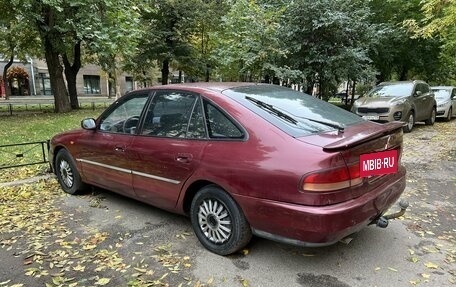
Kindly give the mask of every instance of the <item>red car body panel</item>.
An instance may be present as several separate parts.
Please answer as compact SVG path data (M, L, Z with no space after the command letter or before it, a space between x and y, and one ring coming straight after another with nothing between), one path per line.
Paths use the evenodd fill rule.
M306 175L326 169L345 167L350 164L356 164L361 154L390 149L402 150L402 125L383 125L366 121L347 128L342 132L335 131L294 138L239 103L221 94L220 90L247 84L243 83L215 83L207 84L161 86L152 89L176 89L189 91L199 94L225 111L245 130L246 138L241 140L224 140L146 137L138 135L112 134L89 130L82 130L61 134L51 140L51 156L59 148L66 148L77 162L78 169L84 181L177 213L186 214L186 193L195 182L206 182L218 185L232 196L243 211L253 231L258 235L286 242L315 245L332 243L362 228L384 213L399 197L405 187L405 168L399 167L399 173L363 179L360 185L331 192L307 192L302 190L302 180ZM88 161L99 162L115 167L120 170L106 169L99 165L87 164ZM131 170L130 174L121 170Z
M267 200L242 196L234 196L246 212L247 218L256 223L253 227L256 234L270 239L307 246L316 246L334 243L347 236L360 230L386 211L397 201L405 186L405 169L401 168L399 172L390 181L379 186L374 190L355 199L333 205L323 206L310 206Z

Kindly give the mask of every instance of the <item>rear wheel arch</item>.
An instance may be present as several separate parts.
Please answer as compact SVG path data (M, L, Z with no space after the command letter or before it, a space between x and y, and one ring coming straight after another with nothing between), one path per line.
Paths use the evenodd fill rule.
M206 186L211 185L215 185L221 188L221 187L214 183L210 181L204 180L198 180L194 182L190 184L190 185L186 190L184 198L182 205L183 210L185 214L189 214L190 212L191 204L195 195L197 194L197 192Z

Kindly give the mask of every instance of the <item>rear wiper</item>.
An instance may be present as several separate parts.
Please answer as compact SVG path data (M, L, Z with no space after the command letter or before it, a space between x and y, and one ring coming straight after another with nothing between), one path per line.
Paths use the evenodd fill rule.
M343 133L345 127L341 125L336 123L332 123L324 121L317 120L309 118L303 117L297 117L300 118L310 121L325 125L336 129L339 130L337 131Z
M291 123L296 125L298 122L297 120L283 112L276 108L272 105L268 104L254 98L247 96L245 98L250 101L257 105L258 107L262 108L279 117Z
M261 101L248 96L244 97L250 101L254 103L258 106L265 109L274 114L294 124L297 124L298 122L296 119L285 113L276 108L272 105L265 103ZM324 125L337 129L339 133L340 132L343 133L344 131L344 126L334 123L323 121L313 119L305 117L295 116L296 117L321 124Z

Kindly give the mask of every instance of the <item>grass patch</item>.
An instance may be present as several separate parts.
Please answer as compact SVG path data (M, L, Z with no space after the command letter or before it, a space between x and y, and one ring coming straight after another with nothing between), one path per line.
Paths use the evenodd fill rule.
M57 133L73 129L79 128L82 119L90 117L96 118L103 110L100 109L96 110L78 110L63 114L48 113L25 114L0 117L0 122L3 127L0 131L0 145L22 143L27 142L48 140Z
M2 125L0 132L0 146L11 144L18 144L31 142L46 141L56 134L61 132L79 128L81 120L89 117L96 118L104 109L97 109L95 110L78 110L63 114L48 113L24 114L0 117L0 121ZM38 162L42 160L42 149L41 145L0 147L0 166L8 166L29 163ZM23 179L32 176L38 175L46 172L49 167L47 164L40 164L23 167L3 169L0 170L0 182L5 182Z

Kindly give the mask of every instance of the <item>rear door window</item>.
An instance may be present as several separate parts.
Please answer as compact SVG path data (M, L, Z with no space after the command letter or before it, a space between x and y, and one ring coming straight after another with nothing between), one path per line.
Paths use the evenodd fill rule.
M210 138L217 139L240 139L244 138L244 132L227 116L219 109L207 101L204 101L204 106L206 121L207 128Z

